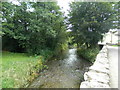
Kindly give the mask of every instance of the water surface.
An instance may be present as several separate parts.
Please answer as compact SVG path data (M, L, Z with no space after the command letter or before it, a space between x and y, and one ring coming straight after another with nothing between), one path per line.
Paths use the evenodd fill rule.
M68 53L66 58L62 60L53 60L48 62L47 64L49 68L47 69L49 70L43 70L45 71L41 72L39 77L33 81L29 87L34 88L78 88L80 87L80 83L83 79L83 75L86 70L87 72L89 65L90 67L90 62L86 61L87 60L82 59L79 57L77 57L76 53L76 49L69 49Z

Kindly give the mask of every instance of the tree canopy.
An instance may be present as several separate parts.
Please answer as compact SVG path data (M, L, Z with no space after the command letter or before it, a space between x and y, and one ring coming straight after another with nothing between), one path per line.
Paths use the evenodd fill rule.
M11 3L6 2L2 2L2 11L3 15L2 20L2 31L5 33L3 37L4 40L3 43L4 44L8 43L8 37L10 41L10 42L22 48L26 52L33 54L40 54L41 50L46 49L54 50L59 46L61 51L62 48L65 43L66 39L66 27L64 23L64 19L63 15L60 11L59 5L58 7L56 3L57 2L20 2L19 1L20 5L15 5ZM3 45L3 48L6 48L6 46ZM18 48L13 48L16 49ZM7 40L6 38L7 36ZM15 42L16 40L16 44ZM59 53L59 50L58 51Z
M72 34L74 37L74 42L75 42L79 45L77 46L81 46L83 45L87 47L94 47L103 36L101 35L105 33L111 28L113 24L113 18L115 14L114 10L112 5L113 5L112 3L108 2L72 2L70 5L69 18L69 22L71 25Z

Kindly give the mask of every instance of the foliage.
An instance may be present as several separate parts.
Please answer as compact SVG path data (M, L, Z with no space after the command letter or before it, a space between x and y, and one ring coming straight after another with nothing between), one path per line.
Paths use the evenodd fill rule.
M115 28L119 29L120 27L119 25L120 21L120 15L119 11L120 7L120 2L113 2L113 8L114 12L113 25L113 30Z
M79 48L82 44L83 45L88 48L89 47L93 47L97 45L95 44L97 44L99 40L101 40L103 36L101 35L104 33L108 32L108 31L112 26L112 25L114 14L115 13L113 8L112 3L108 2L74 2L70 4L69 21L70 25L71 23L72 36L74 36L73 42L77 43L77 44Z
M48 68L45 64L47 60L51 58L53 55L57 57L57 56L61 56L59 54L63 53L64 50L67 49L67 39L66 28L63 15L60 11L60 9L57 5L56 2L19 2L19 6L9 2L2 2L2 7L1 12L3 16L2 17L2 32L0 32L0 35L2 35L2 39L3 41L2 45L3 51L22 52L27 52L27 54L19 53L17 53L3 52L3 58L2 56L3 62L3 76L2 87L5 88L11 88L15 87L17 88L21 87L25 87L29 84L28 83L34 81L32 80L38 76L40 71L46 68ZM28 54L33 55L35 55L30 57L29 57Z
M0 36L2 36L4 34L1 30L0 32Z
M3 62L2 65L2 87L5 88L12 88L27 87L30 82L40 74L37 73L41 70L45 69L45 68L47 69L48 68L43 61L44 57L43 59L44 56L29 56L23 53L15 53L7 52L3 52L2 61Z
M88 60L93 63L94 62L96 57L99 52L99 48L97 47L95 48L89 48L87 49L83 48L79 48L77 51L78 55L82 57L87 60Z
M2 2L2 6L3 20L2 24L3 28L2 28L5 35L2 37L6 37L11 38L11 42L14 43L12 40L16 40L16 43L15 43L18 47L15 48L15 50L22 47L22 52L26 52L30 54L41 54L42 50L47 49L52 51L56 50L58 46L60 46L62 50L62 45L66 43L66 27L63 20L64 20L62 13L59 11L60 9L55 2L20 2L19 1L20 5L15 5L11 3L6 2ZM5 40L6 42L6 39Z

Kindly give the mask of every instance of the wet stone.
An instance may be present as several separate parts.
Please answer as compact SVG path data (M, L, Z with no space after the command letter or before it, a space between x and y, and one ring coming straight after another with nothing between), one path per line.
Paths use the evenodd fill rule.
M49 68L48 70L44 70L43 73L42 71L39 77L31 83L32 84L28 86L32 88L38 88L36 87L43 88L79 88L81 82L80 82L83 78L83 73L87 70L88 72L88 67L90 66L90 62L87 61L77 57L76 53L76 49L70 49L67 55L67 58L66 58L62 60L54 60L47 63L47 65Z

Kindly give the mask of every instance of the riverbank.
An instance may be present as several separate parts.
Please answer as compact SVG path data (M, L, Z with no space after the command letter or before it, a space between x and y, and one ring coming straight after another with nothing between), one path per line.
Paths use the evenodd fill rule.
M30 79L30 69L32 69L34 65L35 66L37 64L38 58L31 56L31 57L26 55L25 53L15 53L4 51L2 53L2 59L1 57L2 61L2 79L1 77L2 81L2 88L16 88L23 87L23 85L27 85L28 83L28 79Z
M84 72L86 72L87 71L89 66L90 66L90 62L89 62L86 60L80 59L82 58L77 57L76 50L77 49L69 49L68 53L67 54L65 59L61 60L52 60L47 63L47 66L50 67L46 70L45 70L39 74L40 76L33 81L30 85L29 88L79 88L80 82L84 81L83 80L83 76Z
M108 57L107 48L108 47L104 46L97 56L96 59L96 60L92 66L90 67L88 72L85 72L84 77L84 79L85 81L81 83L80 88L110 88L110 69Z

